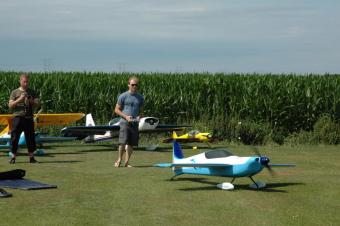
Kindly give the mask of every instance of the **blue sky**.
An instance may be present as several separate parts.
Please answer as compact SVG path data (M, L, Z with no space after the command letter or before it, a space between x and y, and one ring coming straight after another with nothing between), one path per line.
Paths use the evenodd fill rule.
M175 0L171 1L157 0L53 0L0 0L0 70L42 71L47 70L80 71L134 71L191 72L195 71L224 72L321 73L340 73L340 67L340 28L340 1L326 0L322 1L306 0L285 0L281 1L265 0L220 1L216 0Z

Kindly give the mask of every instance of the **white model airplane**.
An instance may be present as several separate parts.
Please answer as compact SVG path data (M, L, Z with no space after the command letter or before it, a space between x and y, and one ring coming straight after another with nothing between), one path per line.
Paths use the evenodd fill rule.
M172 169L175 174L172 178L184 174L191 174L229 177L234 179L229 183L227 182L219 184L216 186L222 189L230 190L234 189L234 185L232 184L236 178L243 177L249 177L254 184L250 185L251 188L259 189L263 188L267 185L262 182L255 182L252 177L260 172L266 167L273 174L272 167L294 167L294 164L271 164L269 158L261 155L257 151L257 156L243 157L236 156L226 150L218 149L213 150L185 158L183 154L179 143L173 142L173 163L159 163L154 165L157 167L172 167Z
M119 117L112 120L106 125L96 126L91 114L86 114L86 125L82 126L66 127L61 130L61 133L66 137L78 137L79 140L83 139L87 143L91 143L101 141L109 140L113 138L117 138L119 135L119 128L120 130L119 121ZM138 127L140 133L165 132L170 131L177 131L182 130L190 126L183 125L179 125L159 124L159 119L152 117L142 117L138 122L139 126Z

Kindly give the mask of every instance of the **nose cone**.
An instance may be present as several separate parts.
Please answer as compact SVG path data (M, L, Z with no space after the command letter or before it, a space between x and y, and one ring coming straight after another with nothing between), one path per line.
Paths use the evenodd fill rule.
M264 156L265 157L261 157L260 159L260 163L263 165L267 166L270 161L270 159Z

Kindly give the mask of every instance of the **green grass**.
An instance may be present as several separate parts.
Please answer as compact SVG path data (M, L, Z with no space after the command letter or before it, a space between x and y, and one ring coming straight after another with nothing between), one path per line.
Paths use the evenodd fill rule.
M271 146L260 147L262 154L270 157L272 162L283 163L296 163L298 167L277 169L277 176L272 178L266 170L254 177L267 183L268 189L257 191L248 189L250 180L246 178L236 179L234 191L224 191L216 188L216 183L231 181L227 178L184 175L173 181L168 181L172 174L170 169L148 167L157 162L169 162L171 157L170 146L164 146L159 153L139 150L134 153L132 159L133 168L114 168L113 164L117 153L109 146L91 145L80 145L76 143L68 145L59 145L46 149L47 156L37 158L42 164L27 164L27 156L19 156L16 165L8 165L5 153L0 155L0 171L21 168L26 170L26 178L57 185L58 189L29 191L5 189L13 194L12 198L0 199L0 225L149 225L303 225L340 225L340 191L340 154L338 146L283 146L279 147ZM252 154L248 146L231 145L230 149L240 156L247 156ZM191 155L205 149L194 150L187 148L184 155Z

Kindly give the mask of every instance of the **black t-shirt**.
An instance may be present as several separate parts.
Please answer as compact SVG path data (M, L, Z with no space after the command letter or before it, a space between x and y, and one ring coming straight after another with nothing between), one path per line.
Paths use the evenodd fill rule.
M10 99L11 100L15 101L16 100L20 97L22 93L27 93L27 98L24 100L20 102L12 109L13 115L17 116L28 117L33 117L33 108L32 104L29 103L28 98L36 99L37 97L37 96L34 90L30 89L28 89L25 91L19 88L17 89L16 89L11 92Z

